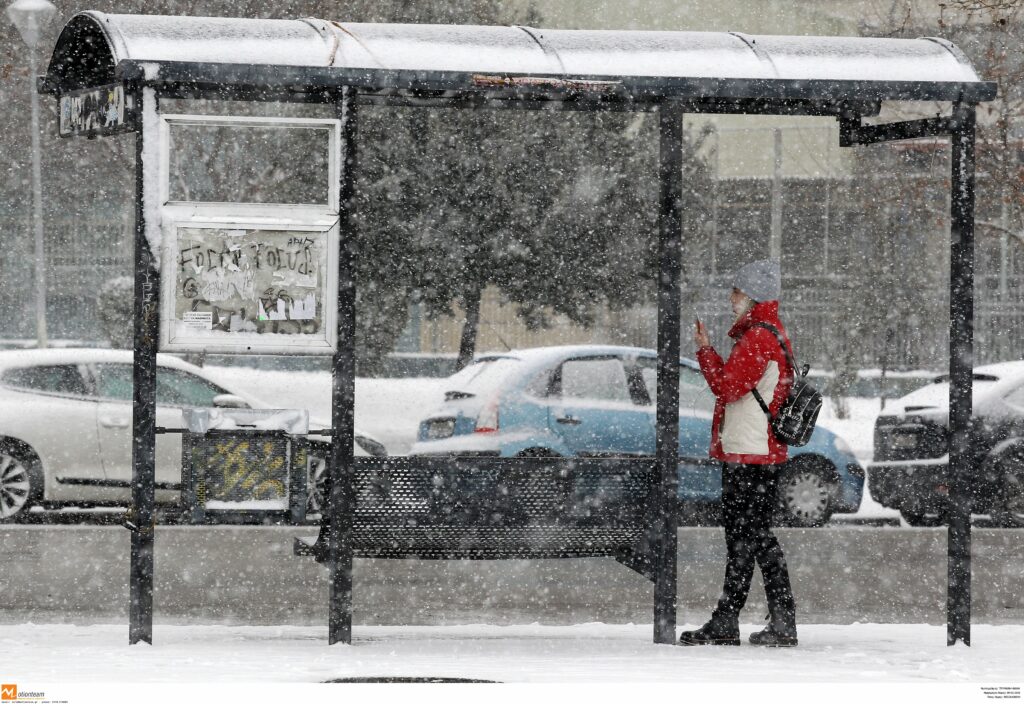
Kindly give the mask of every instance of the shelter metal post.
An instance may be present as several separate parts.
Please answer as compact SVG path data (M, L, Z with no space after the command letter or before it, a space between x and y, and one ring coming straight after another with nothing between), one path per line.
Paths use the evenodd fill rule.
M656 454L658 473L654 484L653 519L651 523L655 578L654 593L654 643L675 643L677 587L677 523L676 500L677 488L679 416L678 412L680 343L681 269L681 245L682 147L683 111L677 104L665 103L659 114L660 156L660 219L659 236L658 309L657 443Z
M972 417L973 345L975 150L976 104L956 103L951 116L876 125L861 125L858 117L840 116L840 146L848 146L950 134L952 143L950 243L949 451L948 482L949 489L947 548L947 645L954 645L958 640L970 645L971 575L971 545L970 428Z
M352 528L355 505L353 456L355 371L354 348L356 291L353 267L355 259L355 237L351 219L356 162L357 110L354 87L344 87L336 106L336 113L341 122L341 157L339 209L339 232L337 341L332 366L332 434L329 466L331 491L326 509L329 513L328 547L329 587L329 644L352 642L352 578L353 556Z
M953 117L952 148L950 273L950 302L949 495L947 621L947 645L953 645L959 639L966 645L970 644L971 571L971 544L969 466L969 427L972 411L975 161L975 106L955 106Z
M146 237L145 201L147 197L144 174L151 165L145 163L145 141L159 138L157 134L145 132L143 115L148 111L154 115L158 107L154 89L139 89L137 85L129 87L141 109L137 112L135 173L136 181L135 205L134 310L133 421L131 507L125 523L131 531L129 630L129 643L152 642L154 558L154 534L156 411L156 380L159 325L159 270Z

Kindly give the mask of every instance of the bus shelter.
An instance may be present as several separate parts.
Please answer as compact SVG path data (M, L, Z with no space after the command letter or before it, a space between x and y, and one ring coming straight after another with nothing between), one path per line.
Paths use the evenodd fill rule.
M977 104L995 98L996 84L982 81L960 49L942 38L898 39L754 36L738 33L549 30L526 27L359 24L312 19L286 20L117 15L89 11L76 14L63 29L40 88L60 100L60 136L92 138L126 132L135 133L135 362L129 642L152 641L156 408L155 379L157 350L332 355L333 375L328 499L329 641L352 642L353 556L485 558L611 556L648 577L653 583L654 643L675 643L677 584L675 494L678 459L678 385L682 260L687 241L681 216L683 115L689 113L836 117L843 147L923 137L949 137L952 144L950 235L950 522L948 530L947 643L969 643L971 569L966 433L971 416L974 238L974 143ZM649 460L558 458L353 458L355 293L352 215L360 112L381 104L425 108L657 112L659 129L659 224L656 456ZM319 154L315 170L324 180L317 187L280 202L258 202L213 192L184 192L167 173L177 157L175 135L195 130L283 130ZM408 522L362 505L360 491L387 472L443 485L433 533L417 535ZM623 488L614 510L576 516L550 483L534 492L521 490L540 471L575 487L610 481ZM317 103L334 110L330 119L243 115L232 108L244 102L274 105ZM933 118L877 124L883 102L937 101L950 107ZM197 100L221 103L217 115L167 111L162 105ZM547 534L530 533L535 524L510 517L546 501ZM495 506L492 495L466 511L467 492L498 491L516 505ZM302 295L256 294L278 281L270 269ZM496 510L510 520L483 526Z

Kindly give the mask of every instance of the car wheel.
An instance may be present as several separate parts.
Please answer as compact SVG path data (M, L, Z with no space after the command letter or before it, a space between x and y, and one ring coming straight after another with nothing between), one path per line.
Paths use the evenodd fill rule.
M913 527L936 527L944 524L945 518L942 514L934 513L927 513L911 510L900 509L900 514L904 521L909 525Z
M784 467L779 477L777 499L778 503L777 520L780 524L799 527L816 527L825 524L831 516L831 504L832 488L819 461L797 458Z
M997 526L1011 528L1019 528L1024 527L1024 460L1014 457L1012 463L1006 462L1001 463L1002 474L999 481L999 489L991 511L991 517Z
M0 522L9 522L23 519L32 505L42 499L43 491L43 476L37 460L27 452L3 442L0 446Z

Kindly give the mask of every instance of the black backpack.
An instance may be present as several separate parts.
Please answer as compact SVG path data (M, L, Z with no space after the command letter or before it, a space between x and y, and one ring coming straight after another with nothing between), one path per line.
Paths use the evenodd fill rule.
M778 341L794 373L794 382L777 415L773 417L768 407L756 388L751 391L769 420L769 424L778 440L789 446L803 446L810 440L822 403L822 395L805 381L810 366L806 364L798 375L796 362L791 355L779 330L768 323L758 322L754 325L770 330Z

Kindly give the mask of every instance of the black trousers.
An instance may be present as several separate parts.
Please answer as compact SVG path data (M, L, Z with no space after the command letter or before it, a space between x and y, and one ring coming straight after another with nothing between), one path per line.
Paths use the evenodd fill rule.
M724 463L722 471L722 518L727 546L727 561L723 590L716 611L723 616L737 616L746 603L756 561L761 570L769 609L773 622L795 625L795 608L786 561L780 545L771 528L771 519L776 500L778 465L749 465Z

